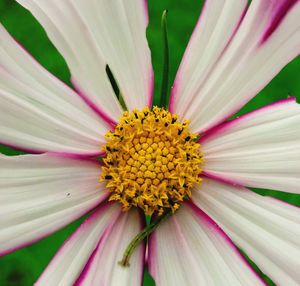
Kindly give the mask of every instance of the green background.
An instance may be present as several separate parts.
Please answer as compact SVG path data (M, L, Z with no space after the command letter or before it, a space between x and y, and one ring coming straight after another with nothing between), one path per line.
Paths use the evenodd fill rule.
M168 21L170 53L170 81L172 82L191 33L199 15L203 2L198 0L149 0L150 23L147 34L152 53L153 64L155 72L155 90L157 95L160 88L162 69L162 36L160 28L160 20L163 9L169 9ZM41 64L58 77L69 84L69 72L63 59L48 39L43 30L30 13L25 10L13 0L0 0L0 21L17 40L22 43ZM51 236L33 245L6 256L0 258L0 286L11 286L15 285L22 286L32 285L41 273L64 240L70 235L80 222L80 220ZM289 95L296 96L299 103L300 95L300 58L298 57L281 71L279 75L254 99L239 112L244 113L277 100L285 98ZM300 196L263 190L253 190L262 194L277 196L293 204L300 206ZM11 155L19 154L17 151L0 145L0 152ZM155 285L147 273L146 273L144 285ZM273 284L268 280L271 286Z

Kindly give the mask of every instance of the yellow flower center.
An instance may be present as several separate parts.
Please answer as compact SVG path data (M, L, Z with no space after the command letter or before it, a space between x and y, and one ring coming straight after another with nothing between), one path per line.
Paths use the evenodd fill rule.
M186 119L182 124L178 120L178 116L167 111L162 108L154 107L152 111L146 106L142 111L125 112L115 130L106 134L107 143L103 149L107 155L103 161L102 173L100 181L107 181L107 189L111 194L109 200L120 202L123 206L123 210L127 212L132 206L141 208L146 215L162 215L167 211L175 212L179 208L183 201L190 198L193 185L201 183L201 166L203 162L203 156L200 150L200 144L195 143L196 135L189 132L188 127L189 123Z

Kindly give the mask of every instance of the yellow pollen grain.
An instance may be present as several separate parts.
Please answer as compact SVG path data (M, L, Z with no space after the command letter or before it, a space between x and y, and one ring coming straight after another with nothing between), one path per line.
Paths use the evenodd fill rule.
M196 135L188 131L189 121L180 122L178 116L170 113L162 108L155 107L151 110L146 106L142 111L124 112L123 116L113 132L107 132L106 137L107 142L103 149L107 155L103 160L104 164L100 180L107 182L107 189L111 194L109 200L121 202L124 212L133 207L141 208L147 216L154 214L161 215L168 211L175 212L183 202L191 197L191 190L195 184L200 184L202 180L200 176L202 171L203 156L200 150L200 145L195 141Z

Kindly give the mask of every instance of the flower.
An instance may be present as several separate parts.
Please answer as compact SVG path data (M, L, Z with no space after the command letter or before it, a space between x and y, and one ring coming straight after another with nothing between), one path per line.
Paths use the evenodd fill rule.
M158 107L152 109L153 79L150 54L145 35L148 20L146 2L141 0L120 1L102 0L89 1L77 0L30 1L18 0L20 4L28 8L41 23L69 66L75 91L66 86L46 71L19 46L1 26L0 31L1 76L0 139L2 143L37 154L10 157L2 155L0 159L0 254L4 255L39 240L91 211L87 219L63 245L39 279L36 285L140 285L146 258L150 272L158 285L259 285L264 283L243 257L236 246L245 251L256 264L279 285L300 285L300 209L271 197L263 197L245 188L255 187L299 193L300 177L300 109L294 98L288 98L232 120L226 120L252 98L290 61L300 53L300 0L253 0L249 6L246 0L207 0L176 77L167 111ZM131 241L145 227L144 214L154 214L153 231L146 246L142 241L131 248ZM124 111L115 94L106 73L108 65L117 81L128 112ZM118 264L128 246L132 250L129 268ZM94 158L101 155L105 158L100 162Z

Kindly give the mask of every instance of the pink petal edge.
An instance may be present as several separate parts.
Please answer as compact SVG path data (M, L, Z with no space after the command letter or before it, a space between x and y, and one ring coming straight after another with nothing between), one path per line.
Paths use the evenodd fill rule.
M22 244L17 247L10 249L7 250L3 252L0 252L0 257L5 256L11 253L19 250L26 247L30 246L35 243L53 234L67 226L67 225L71 223L67 223L59 228L44 235L38 238L31 240L31 241L24 244ZM104 196L99 199L99 201L95 204L94 208L95 208L103 202L107 197ZM92 210L88 210L83 214L74 219L74 221L73 222L81 217L85 216L88 213L94 209L90 209ZM68 239L69 240L71 237L68 238Z
M88 273L91 266L94 260L98 249L102 247L103 243L104 245L106 241L106 238L110 233L112 229L113 225L112 223L105 231L101 237L97 246L94 250L92 254L88 260L81 273L77 279L74 284L74 286L78 286L83 284L83 283L86 278L87 273Z
M250 270L263 284L267 286L267 282L263 280L246 259L241 253L237 247L233 242L231 239L222 229L209 215L199 208L192 202L191 201L187 201L186 203L194 212L199 218L200 219L206 222L210 227L212 229L225 240L229 247L233 249L236 254L238 255L241 260Z
M286 16L297 2L300 0L276 0L276 3L274 9L273 14L270 20L270 23L263 35L261 40L261 44L265 43L272 35L276 30Z
M300 0L269 0L267 1L260 1L267 6L272 8L272 14L269 20L269 24L265 27L265 31L262 33L261 40L258 45L258 48L267 42L270 37L274 34L281 24L287 15L293 10L295 5L300 5ZM180 66L171 92L169 110L172 112L174 108L175 94L177 97L177 85L180 80ZM220 125L240 110L240 106L230 114L222 119L222 117L219 121L203 130L201 133L205 133L219 125ZM195 29L196 30L201 23L201 19L204 11L205 5L209 0L205 0L203 8ZM248 10L249 3L241 17L240 25L244 17ZM257 93L262 90L265 85L258 87L257 91L252 93L258 94ZM189 45L188 46L185 53L188 53ZM294 57L294 56L289 59L290 62ZM193 38L192 34L190 41L191 42ZM243 107L244 106L248 101L243 103ZM227 45L223 51L224 52L228 45ZM234 33L236 33L238 26L236 30ZM183 61L185 60L185 55ZM229 42L230 43L232 36Z
M230 238L212 218L202 210L195 205L192 201L188 201L184 203L192 209L197 216L202 220L206 222L215 232L219 234L234 251L240 258L242 262L246 265L263 284L267 286L268 284L263 280L246 259L241 253L237 247ZM155 234L150 236L148 244L148 250L151 249L156 249L157 242ZM155 267L153 267L154 263L153 254L149 252L148 255L148 265L149 269L155 269ZM156 252L155 250L154 253Z
M43 151L29 148L21 147L20 147L16 145L5 143L3 140L2 142L1 140L0 145L3 145L16 150L19 151L32 154L41 154L46 152L47 151Z
M56 152L52 151L50 152L47 150L41 150L23 147L16 145L4 142L5 141L0 141L0 145L3 145L16 150L19 151L35 155L48 153L46 154L54 154L61 157L78 159L87 160L100 156L103 157L105 156L105 152L101 151L97 152L75 153L71 152Z
M97 217L98 216L103 213L110 207L112 203L108 202L107 201L106 203L99 205L95 211L74 231L72 235L68 237L56 253L48 265L48 267L56 261L56 257L58 257L66 244L75 237L80 230L81 232L81 228L85 226L85 224L89 223L91 221L95 220ZM114 219L113 221L107 228L107 229L111 229L114 223ZM38 284L39 280L43 277L43 273L35 283ZM106 230L103 236L104 236L107 231Z
M261 112L267 109L272 108L275 106L283 104L287 104L291 102L296 102L296 98L294 97L288 97L290 98L280 100L259 108L255 110L233 119L232 120L223 122L210 129L208 129L198 141L200 144L204 144L206 140L211 138L213 136L217 136L223 129L228 127L232 125L233 124L237 124L241 120L247 119L248 116L251 116L256 115L257 112Z
M148 102L148 106L151 107L152 107L153 103L154 93L154 72L152 66L151 69L151 76L149 82L150 87L149 89Z
M191 46L191 42L192 42L195 36L196 32L195 31L200 27L198 26L202 25L202 19L206 9L207 1L204 1L204 3L200 13L200 15L197 21L196 25L187 45L185 53L183 57L182 62L179 67L177 73L172 87L171 88L170 100L169 101L168 110L172 113L174 113L174 106L175 98L175 94L177 94L177 86L180 79L180 74L181 66L184 65L185 59L185 54L188 53Z
M210 172L204 171L202 174L204 178L210 179L217 182L232 186L235 188L240 189L241 191L245 190L249 191L249 189L245 185L240 182L228 179ZM288 202L282 199L268 195L262 195L260 196L271 198L281 203L284 203L291 207L293 207L300 208L300 204L299 206ZM256 194L259 195L261 194Z
M24 53L26 53L29 58L36 64L42 67L53 80L58 81L66 88L69 90L74 91L74 89L73 89L60 79L55 76L50 72L48 70L41 66L39 62L29 53L25 47L21 44L13 37L12 38L13 40L16 44L18 46L22 49ZM75 90L75 92L91 109L99 115L100 115L102 119L106 122L111 125L113 125L116 123L106 115L105 112L104 112L97 107L92 104L88 98L89 97L84 96L81 92L76 92ZM72 85L73 83L75 88L76 84L77 83L74 84L72 80Z
M202 176L204 180L206 178L211 179L222 183L236 187L243 187L244 185L244 184L238 181L233 179L229 179L226 177L224 177L209 171L205 171L205 169L201 174L201 178Z
M102 247L103 243L104 245L106 241L106 238L110 233L112 229L113 225L113 224L106 229L104 233L100 239L98 244L86 264L80 275L77 279L74 284L74 286L78 286L82 285L90 268L92 264L98 249ZM143 256L143 271L141 272L142 278L141 276L141 281L143 281L143 275L146 263L145 256L145 251L146 247L144 243L143 245L144 247L142 252L141 253ZM144 228L146 224L145 220L141 211L139 211L140 217L139 215L141 227L142 230ZM107 203L110 204L112 203Z
M202 19L205 12L206 7L208 0L205 0L205 1L202 8L201 13L194 29L194 31L191 36L182 61L176 75L171 91L170 99L168 109L171 113L175 113L174 106L175 100L175 96L177 93L177 86L180 80L181 76L181 66L185 65L186 58L186 54L188 54L192 42L195 36L196 32L202 24ZM241 16L239 21L227 43L219 57L220 58L224 53L228 47L238 30L247 12L248 8L248 6L246 6ZM215 64L212 65L211 69L212 71L218 62L218 59ZM210 72L208 75L209 76Z
M148 0L143 0L144 10L145 16L147 20L147 24L149 21L149 13L148 4Z
M72 77L71 81L76 91L76 92L83 101L97 114L98 114L113 130L116 125L117 124L114 119L113 119L103 110L97 105L91 101L87 95L81 90L75 80Z

